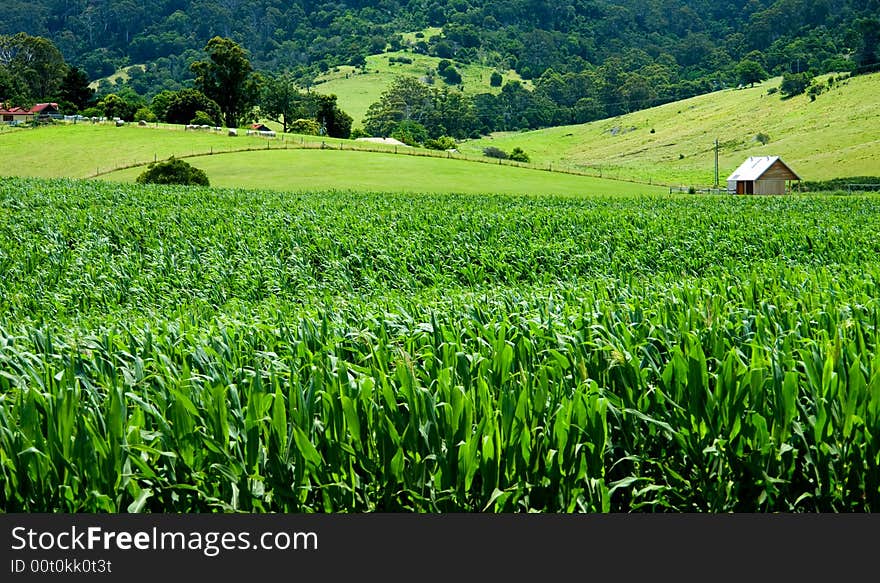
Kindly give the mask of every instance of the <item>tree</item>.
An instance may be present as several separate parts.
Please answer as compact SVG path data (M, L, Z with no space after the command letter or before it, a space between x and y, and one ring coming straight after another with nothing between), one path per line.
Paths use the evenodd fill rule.
M793 97L804 93L809 85L812 77L807 73L788 73L788 72L783 75L783 80L779 90L785 98Z
M490 75L490 86L495 87L501 87L503 82L503 77L499 72L495 71Z
M206 125L219 125L222 118L220 106L213 100L200 91L193 89L185 89L173 93L168 100L163 120L168 123L179 124L189 124L196 116L198 111L204 112L212 122Z
M168 160L156 163L151 163L145 171L137 177L137 182L143 184L170 184L191 185L210 186L209 180L206 173L202 170L194 167L182 160L172 157Z
M9 75L18 79L28 98L32 100L46 99L56 95L67 72L67 66L58 48L48 39L23 33L10 36L0 35L0 68L6 68Z
M736 74L741 84L745 85L747 84L751 86L764 80L768 77L768 73L759 62L749 59L744 59L736 66Z
M421 124L410 120L400 122L390 136L410 146L417 146L428 140L428 133L425 127Z
M246 51L230 38L214 37L207 44L205 48L209 60L193 62L190 69L196 74L195 87L218 104L228 127L237 127L248 115L259 99L259 78L255 75Z
M431 88L412 77L402 76L396 78L388 89L381 95L380 99L369 107L364 119L364 129L369 133L376 136L389 136L401 122L414 121L426 127L430 124L429 117L433 114L434 102Z
M127 121L133 121L134 115L138 108L137 104L131 103L121 96L116 94L109 94L102 99L98 104L98 108L102 111L105 117L110 118L118 118Z
M353 118L338 107L336 95L330 95L316 94L317 110L315 118L322 129L324 134L330 137L346 139L350 138Z
M70 103L80 112L93 104L95 91L89 85L89 79L83 70L72 66L68 70L62 82L59 93L60 100Z
M262 89L262 96L260 104L260 112L269 119L282 124L284 134L291 130L290 125L294 120L311 117L307 96L300 92L292 76L287 74L275 77L268 77Z
M857 67L862 68L871 67L880 63L880 55L878 55L880 44L880 20L866 18L858 21L856 25L856 30L861 36L861 40L859 48L856 54L856 63Z

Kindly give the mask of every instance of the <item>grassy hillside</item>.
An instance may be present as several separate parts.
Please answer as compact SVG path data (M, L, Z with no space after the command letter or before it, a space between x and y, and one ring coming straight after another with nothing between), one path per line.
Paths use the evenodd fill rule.
M576 126L559 127L524 133L500 134L461 145L460 150L476 154L490 144L507 150L520 145L537 163L554 163L607 176L669 184L708 185L714 181L714 139L721 141L720 170L722 182L747 156L780 155L807 181L880 173L880 110L875 103L880 87L880 74L846 79L819 96L814 103L805 95L783 101L778 94L769 95L767 90L779 86L780 80L774 79L752 88L717 92L619 117ZM770 142L763 146L755 137L761 132L770 136Z
M341 108L353 117L355 126L359 126L369 106L378 100L381 94L391 83L396 76L406 75L420 78L426 76L427 71L436 71L440 58L403 51L367 56L365 70L349 66L338 67L316 79L315 91L326 94L336 94ZM495 69L474 64L467 65L456 63L456 67L461 74L465 93L497 93L501 88L490 86L490 76ZM516 72L512 70L502 74L505 83L509 80L522 80ZM391 62L391 59L403 57L413 60L411 64ZM438 75L434 83L439 86L444 86L445 82Z
M646 194L660 192L657 187L521 168L449 159L421 157L358 151L327 150L280 150L245 152L190 158L189 163L206 171L213 185L223 187L254 188L286 191L353 190L364 192L436 193L488 193L526 195ZM142 167L123 170L106 175L104 179L131 182L143 171Z
M520 194L646 193L657 189L636 184L462 160L426 157L433 152L411 150L420 156L394 155L394 147L317 137L287 135L270 140L242 135L232 138L223 134L183 131L178 127L150 127L77 124L5 132L0 135L0 176L64 177L83 178L108 174L112 180L134 180L147 162L172 156L183 157L202 156L189 160L208 172L213 184L234 187L257 187L280 190L296 190L320 188L418 192L497 192ZM383 152L351 151L358 148L389 151ZM112 171L135 165L139 167L117 172ZM323 142L328 150L319 150ZM310 147L306 150L284 149Z

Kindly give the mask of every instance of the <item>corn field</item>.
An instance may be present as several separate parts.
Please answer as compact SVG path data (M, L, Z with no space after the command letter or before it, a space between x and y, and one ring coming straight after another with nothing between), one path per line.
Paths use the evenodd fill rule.
M0 186L0 511L11 512L753 512L870 512L880 509L880 200L877 196L738 198L667 196L582 198L269 192L104 184L97 182L4 179Z

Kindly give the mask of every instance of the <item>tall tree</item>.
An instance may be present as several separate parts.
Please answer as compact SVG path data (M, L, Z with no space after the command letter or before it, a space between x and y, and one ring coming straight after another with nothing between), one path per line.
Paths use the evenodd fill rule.
M29 98L35 100L50 98L56 94L60 87L67 71L67 67L59 50L49 39L19 33L12 36L0 36L0 67L4 67L10 75L20 80Z
M861 42L856 57L856 63L859 68L870 67L880 63L880 50L877 49L880 47L880 20L870 18L866 18L857 22L856 29L861 34Z
M237 127L242 120L246 118L258 101L260 84L259 77L255 74L245 50L234 41L228 38L214 37L207 43L205 50L208 56L208 61L197 61L191 65L191 70L196 74L195 87L220 105L227 127Z
M762 81L768 77L767 72L759 62L749 59L744 59L737 64L736 73L740 83L746 85L754 86L754 84Z
M88 107L92 104L95 92L89 85L89 80L85 72L80 69L75 67L70 67L62 82L59 93L60 99L71 104L80 111Z
M300 92L294 79L290 74L268 77L262 89L262 97L260 105L260 111L266 117L281 124L284 134L288 132L291 123L296 120L312 117L307 96Z
M316 119L325 135L332 137L347 139L351 136L352 117L340 109L337 104L337 95L330 95L316 94L317 108Z

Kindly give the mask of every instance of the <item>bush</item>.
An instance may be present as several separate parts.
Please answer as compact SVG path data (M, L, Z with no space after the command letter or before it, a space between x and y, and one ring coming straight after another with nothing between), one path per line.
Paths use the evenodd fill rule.
M508 156L510 160L527 163L530 162L530 158L526 152L519 147L514 147L509 156Z
M200 111L196 111L194 116L190 123L194 125L202 125L215 126L215 120L207 112L199 110Z
M783 76L783 80L780 89L781 92L785 98L793 97L804 93L812 80L812 76L808 73L801 73L797 74L785 73Z
M304 119L300 118L293 121L288 127L288 131L291 133L309 135L318 135L320 131L320 126L316 120L310 119Z
M399 123L393 132L391 133L391 137L396 139L410 146L417 146L425 142L428 137L427 130L422 124L409 120Z
M503 78L501 74L496 71L491 74L490 81L490 86L495 87L501 87L503 82Z
M134 119L138 121L142 121L141 120L152 123L157 121L157 117L153 111L147 107L141 107L136 111L134 115Z
M765 145L771 141L771 137L767 134L762 132L763 133L759 133L755 136L755 140L763 145Z
M452 138L448 136L442 136L436 139L430 139L425 142L425 147L430 149L439 150L450 150L456 148L456 141Z
M191 185L210 186L209 180L206 173L202 169L195 168L184 161L172 157L165 161L150 164L147 170L142 173L137 179L137 182L143 184L170 184Z
M508 153L501 149L493 146L488 147L484 148L483 152L485 156L492 158L503 159L508 159Z
M363 137L372 137L370 134L361 128L356 128L351 131L350 139L354 140Z

